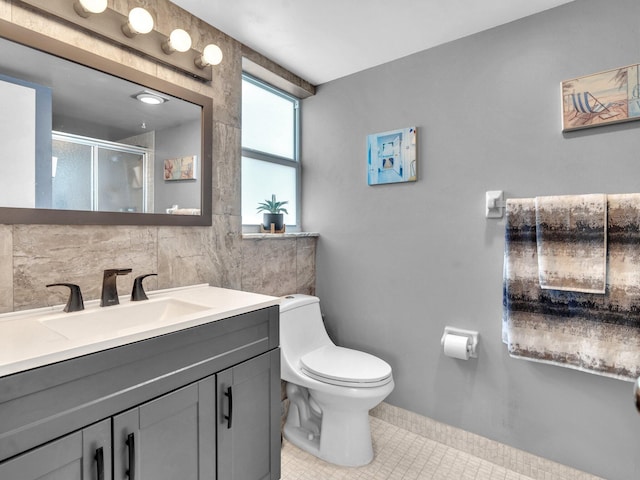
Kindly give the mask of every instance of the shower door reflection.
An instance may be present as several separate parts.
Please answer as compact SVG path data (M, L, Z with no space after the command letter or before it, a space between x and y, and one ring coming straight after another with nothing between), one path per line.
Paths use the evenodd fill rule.
M153 211L148 196L149 161L149 151L144 148L109 142L103 142L88 138L54 133L53 140L52 171L52 208L58 209L115 212L144 212Z
M54 209L77 210L92 210L92 173L93 167L91 146L53 139L52 147L52 194L51 205Z

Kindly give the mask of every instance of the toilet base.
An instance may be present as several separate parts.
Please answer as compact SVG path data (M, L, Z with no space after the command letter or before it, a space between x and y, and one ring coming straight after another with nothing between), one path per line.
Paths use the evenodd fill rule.
M330 463L343 466L356 467L366 465L372 461L374 456L371 437L368 410L339 410L335 408L327 408L321 413L317 412L313 405L314 402L306 388L288 382L286 391L290 401L289 411L284 428L284 437L293 444L299 448Z

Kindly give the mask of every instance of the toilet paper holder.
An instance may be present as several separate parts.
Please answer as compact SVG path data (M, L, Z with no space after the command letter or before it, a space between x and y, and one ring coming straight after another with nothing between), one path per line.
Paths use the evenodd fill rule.
M460 336L464 336L468 337L467 349L471 358L477 358L477 348L479 333L476 331L467 330L454 327L446 326L444 330L444 333L441 339L441 345L445 346L444 345L445 339L449 334L454 335Z

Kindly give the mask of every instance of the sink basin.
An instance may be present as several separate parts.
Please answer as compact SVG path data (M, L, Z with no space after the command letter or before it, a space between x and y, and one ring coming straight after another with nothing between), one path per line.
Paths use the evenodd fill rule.
M187 316L208 310L210 307L195 304L172 298L156 299L151 300L71 313L57 314L53 317L43 318L39 320L46 327L70 339L89 338L99 336L120 336L139 332L145 329L177 323Z

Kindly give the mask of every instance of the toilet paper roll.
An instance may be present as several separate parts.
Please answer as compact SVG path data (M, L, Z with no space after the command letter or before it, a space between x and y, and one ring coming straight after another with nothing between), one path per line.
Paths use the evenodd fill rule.
M470 356L468 348L469 337L465 336L455 335L451 334L447 334L444 339L444 352L446 356L459 359L468 360Z

